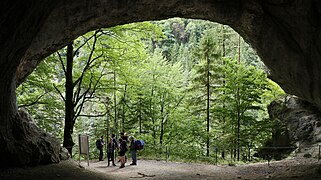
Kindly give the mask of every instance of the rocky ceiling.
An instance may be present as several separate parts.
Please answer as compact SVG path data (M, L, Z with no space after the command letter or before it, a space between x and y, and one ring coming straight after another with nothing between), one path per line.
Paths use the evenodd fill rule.
M2 17L8 18L1 22L1 27L5 27L5 32L1 34L2 43L0 61L2 69L10 65L14 69L18 66L16 73L18 85L26 78L43 58L66 45L67 42L91 30L103 27L108 27L121 24L138 21L163 19L173 17L180 17L205 19L230 25L246 39L257 51L261 58L270 70L270 77L282 86L287 92L304 98L315 104L321 109L321 75L320 71L321 67L321 37L320 28L321 2L316 0L233 0L226 1L222 0L101 0L92 1L87 0L48 1L10 3L2 7Z

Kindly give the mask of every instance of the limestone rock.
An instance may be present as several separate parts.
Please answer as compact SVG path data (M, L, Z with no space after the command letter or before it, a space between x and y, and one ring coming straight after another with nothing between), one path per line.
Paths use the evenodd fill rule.
M20 123L14 127L20 127L13 130L13 137L9 140L5 144L1 151L7 155L5 156L1 156L1 165L6 166L32 165L55 163L57 163L60 161L59 156L60 148L60 144L59 140L55 138L51 135L38 128L29 114L24 111L19 110L19 117L15 123Z
M61 147L60 152L60 156L59 154L60 160L66 160L70 158L70 155L68 151L65 147Z
M312 150L311 154L315 156L317 155L316 148L321 140L321 114L319 110L314 106L308 102L295 96L287 95L271 103L268 108L269 112L270 118L277 122L275 127L280 127L274 129L272 140L272 146L294 146L298 147L297 152L306 152Z

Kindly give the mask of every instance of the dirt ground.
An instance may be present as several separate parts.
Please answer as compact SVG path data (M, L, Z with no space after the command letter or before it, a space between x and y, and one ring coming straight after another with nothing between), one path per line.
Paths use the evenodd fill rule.
M120 169L118 163L116 167L107 167L107 161L91 161L88 167L86 162L77 163L79 162L71 160L64 161L58 164L55 164L33 167L0 169L0 180L15 179L13 180L20 179L22 180L27 179L39 180L37 179L62 179L66 180L77 179L81 180L84 179L112 179L110 180L118 179L171 179L180 180L205 179L301 179L321 179L321 162L314 159L294 159L271 162L268 166L268 163L257 163L253 164L232 166L222 165L217 166L213 165L189 163L169 162L149 160L139 160L137 166L132 166L128 165L124 168Z

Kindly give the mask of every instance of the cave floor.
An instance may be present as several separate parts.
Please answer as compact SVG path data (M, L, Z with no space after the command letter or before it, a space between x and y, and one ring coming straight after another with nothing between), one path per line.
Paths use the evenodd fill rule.
M40 179L115 179L178 179L186 180L199 179L301 179L321 179L321 161L314 159L309 159L303 158L301 159L293 159L289 160L275 161L269 163L256 163L252 164L231 166L223 165L216 166L214 165L190 163L173 162L169 162L150 160L138 160L138 166L125 165L127 167L120 169L118 163L116 167L113 166L107 167L107 161L91 161L88 167L86 162L79 163L72 160L63 161L59 164L55 164L32 167L16 168L0 169L0 179L31 179L35 180Z

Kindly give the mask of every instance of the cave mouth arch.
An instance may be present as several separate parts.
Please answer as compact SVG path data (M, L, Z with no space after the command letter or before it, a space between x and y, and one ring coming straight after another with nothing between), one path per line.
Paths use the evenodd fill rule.
M0 92L1 96L0 105L0 143L6 146L0 150L0 160L6 162L11 158L15 160L15 164L23 164L27 161L15 156L19 152L30 145L31 141L21 141L21 138L26 140L28 132L20 137L14 135L16 128L20 126L15 93L16 85L21 83L34 69L43 58L54 52L76 37L89 31L103 27L110 27L115 25L138 21L165 19L171 17L176 17L204 19L229 25L239 33L257 52L270 71L272 79L278 83L288 93L294 94L307 100L321 109L320 87L321 79L321 73L318 73L321 68L321 62L316 60L321 59L321 37L320 25L321 3L312 0L304 1L282 1L278 0L268 1L241 1L237 0L227 1L203 1L199 2L175 0L167 0L99 1L70 1L40 2L26 1L20 2L5 0L1 2L1 17L5 17L1 24L4 28L0 36L3 42L0 46L1 51L0 58ZM32 156L32 151L24 152L27 158ZM19 144L19 148L15 148L15 144Z
M17 54L17 61L20 62L16 74L17 85L21 83L29 73L33 70L40 60L66 45L66 43L79 36L91 30L134 22L141 21L166 19L172 17L177 17L208 20L210 21L228 25L241 35L256 51L264 63L269 69L271 79L280 84L285 91L303 98L321 108L321 99L318 94L319 91L318 84L321 79L320 73L316 73L321 66L321 62L313 61L313 59L320 59L320 53L318 53L320 48L320 31L318 17L321 11L320 3L309 1L302 2L298 1L240 1L236 0L228 1L204 1L200 2L175 0L171 1L162 0L158 1L136 0L137 1L111 1L107 3L106 1L92 2L83 1L75 2L62 2L45 6L51 8L36 30L34 34L30 34L31 41L25 47L26 51L21 54ZM35 14L38 12L44 12L38 8ZM38 23L39 19L33 21Z
M205 23L205 21L201 22L200 20L196 21L197 20L185 20L178 18L175 19L177 20L172 19L173 26L172 24L170 29L174 30L174 27L171 27L174 26L176 27L180 25L184 26L182 27L178 27L179 30L180 29L184 29L178 32L186 32L185 31L186 26L189 26L193 23L192 27L195 27L195 24L196 24L200 26L203 24L203 26L205 26L210 29L219 29L217 33L218 34L222 31L220 30L223 29L227 31L226 33L234 39L233 46L234 47L228 47L228 45L226 45L226 53L225 57L230 57L234 58L237 54L238 48L237 49L238 43L238 42L240 39L238 34L230 28L229 28L225 26L224 27L220 24L211 22L206 22L206 25L204 25ZM28 112L38 112L34 114L31 115L34 115L39 114L38 117L41 116L42 113L46 113L46 110L44 111L41 109L52 109L49 107L45 108L36 108L36 110L30 111ZM61 74L62 70L55 70L51 73L56 73L58 74L53 77L59 77L58 73L59 74ZM108 41L102 42L104 45L106 42L106 46L112 48L112 43L108 43ZM87 37L92 37L92 34L95 34L96 31L91 31L93 32L89 32ZM83 40L79 40L83 38L86 39L85 36L83 36L73 42L80 42ZM68 54L66 51L66 47L64 52L60 51L60 55L67 54ZM82 113L82 115L85 114L89 115L90 114L94 118L95 114L86 113ZM220 40L219 41L221 42L222 35L221 33L220 35L218 35ZM99 98L95 103L96 105L100 99L103 99L103 100L106 98ZM206 31L204 30L202 31L198 31L197 35L198 34L204 34L200 32ZM127 27L127 29L131 29L130 27L132 27L133 30L135 26L131 26L129 27ZM126 122L129 120L128 115L126 115ZM60 95L56 102L60 101L61 100ZM75 60L74 65L77 66L76 64L77 58L75 58ZM60 115L60 119L64 119L63 115ZM229 53L227 52L231 51L232 48L235 51ZM64 129L62 125L61 125L60 129L62 130ZM77 49L77 43L76 43L74 48ZM244 42L242 40L242 47L244 46ZM51 115L50 111L47 116L47 117ZM112 94L112 93L108 94L111 95L108 97L112 97ZM96 32L100 32L103 30L99 30ZM132 46L128 44L128 48ZM243 59L242 57L242 63L245 59L245 58ZM51 81L46 82L46 81L44 83L46 84ZM49 99L53 99L52 95ZM51 65L49 67L50 70L50 67L55 67ZM58 87L57 82L54 83L57 83L55 86ZM20 90L19 92L23 93L24 92ZM40 119L41 121L45 121L41 118ZM76 138L74 136L74 143ZM198 37L201 39L202 37L203 36ZM188 39L187 42L184 43L188 44ZM58 57L56 54L56 58L58 59ZM50 62L46 61L46 64ZM32 79L36 79L34 76ZM56 118L58 113L56 114L55 115ZM219 44L221 48L221 43L220 44L219 42ZM101 124L106 124L104 123L98 123ZM131 96L129 92L129 97ZM101 112L101 110L97 110L100 112ZM114 112L114 110L110 110L113 112ZM46 126L42 126L45 128L46 128ZM227 40L228 41L231 43L231 41ZM43 79L39 78L40 79L43 81ZM133 86L134 85L130 85L128 86ZM64 106L62 105L57 105L60 106ZM78 132L76 129L75 132ZM188 23L192 23L190 24L188 25ZM188 53L187 53L185 57L186 57ZM100 49L99 46L98 49ZM103 66L102 63L101 66ZM53 84L51 83L49 83L49 84ZM127 90L131 88L129 87L129 88ZM60 110L63 111L63 109ZM51 119L55 119L53 118L51 118ZM111 124L113 122L112 120ZM54 132L57 133L57 131ZM140 25L138 28L139 29ZM177 33L172 33L175 34ZM100 44L102 43L97 43ZM192 43L195 44L197 43ZM89 54L91 53L86 53ZM169 58L168 60L170 61ZM60 64L59 67L61 66ZM42 69L44 68L39 68ZM133 83L128 83L131 84ZM77 89L79 88L74 88ZM41 100L44 101L46 100ZM203 29L202 27L201 29ZM175 31L177 32L179 31ZM104 34L106 34L105 32ZM179 34L178 36L180 36ZM98 39L97 41L99 41ZM149 49L148 47L147 49ZM107 69L109 69L108 67ZM133 69L135 69L134 67ZM75 79L77 79L76 77ZM114 98L110 98L112 99ZM112 104L111 106L113 106ZM57 107L56 105L55 107ZM76 107L75 109L77 109ZM101 114L103 114L102 112ZM50 117L49 119L50 121ZM120 117L119 119L121 119ZM120 127L119 125L118 127ZM178 38L177 39L178 41ZM242 51L243 53L243 50ZM59 65L59 62L58 63ZM19 100L19 97L18 98ZM117 98L118 100L118 97ZM78 120L77 121L78 123ZM75 136L75 133L74 134Z

